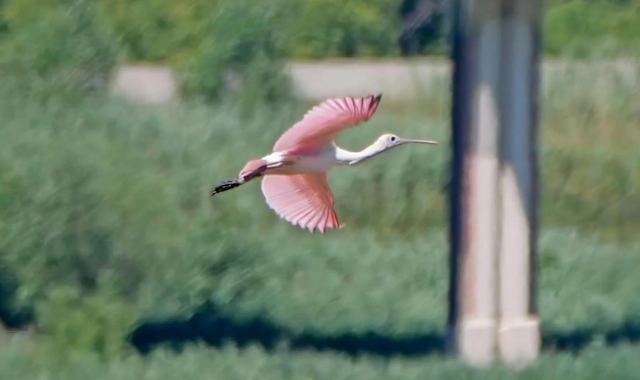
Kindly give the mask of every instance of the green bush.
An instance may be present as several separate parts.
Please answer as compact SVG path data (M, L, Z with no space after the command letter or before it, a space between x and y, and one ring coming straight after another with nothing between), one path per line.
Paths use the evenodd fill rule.
M184 83L187 93L201 95L209 99L216 99L234 97L246 100L248 104L253 104L257 101L276 100L288 96L288 80L283 70L286 53L286 30L281 29L282 20L285 16L283 7L279 6L283 1L257 2L250 0L235 0L222 2L216 14L211 17L208 38L204 39L193 57L184 70Z
M397 56L399 52L400 36L402 25L401 9L409 3L401 0L280 0L265 2L254 0L243 0L238 4L249 17L255 17L254 8L276 7L287 16L268 22L275 22L272 27L286 37L289 57L304 59L361 56ZM211 47L210 19L219 17L234 0L193 0L186 2L163 0L139 0L135 2L124 0L102 0L110 24L116 29L131 59L143 61L165 61L179 65L193 60L202 46ZM544 51L552 55L603 57L614 55L637 55L639 51L640 2L636 0L552 0L545 3ZM441 37L446 33L447 22L442 22L448 13L444 11L432 18L432 27L423 29L421 39L426 42L422 50L426 54L445 54L447 41ZM240 20L229 22L227 34L232 37L234 33L244 34L243 29L255 21L247 22Z
M253 34L256 29L255 22L270 23L270 27L287 37L291 55L304 58L363 55L368 56L392 55L398 52L397 42L400 31L399 0L377 0L373 1L359 0L313 0L309 1L283 0L268 1L244 0L238 2L233 0L194 0L187 2L144 0L132 2L126 0L102 1L108 18L118 32L131 59L143 61L168 61L179 64L198 54L198 48L204 46L211 47L210 39L235 39L234 34ZM211 35L209 25L212 18L219 21L220 17L231 17L225 25L231 28L222 34ZM244 19L229 12L231 7L238 10L230 12L245 13L248 17ZM270 13L275 9L285 17L272 18Z
M109 293L107 283L96 294L82 295L78 288L68 287L55 287L48 290L47 297L37 304L38 325L48 349L48 353L57 359L67 359L70 355L89 352L97 354L104 359L113 359L119 357L128 349L126 339L134 324L136 315L131 305L125 303L119 295Z
M102 21L94 0L52 0L44 2L33 0L6 0L2 11L5 33L0 32L0 71L3 77L3 85L16 85L40 93L69 92L93 92L102 90L107 87L111 72L117 61L118 49L114 38Z
M319 0L297 1L289 1L291 23L289 27L289 33L291 37L292 56L300 58L350 57L355 56L390 56L397 55L399 51L398 42L401 30L400 19L400 0Z
M637 56L640 52L640 0L557 0L549 2L544 25L544 50L550 54L577 57L604 57L620 55L625 56Z
M191 58L204 40L210 37L209 31L209 21L218 11L221 4L228 0L196 0L184 1L162 0L100 0L106 18L117 35L127 53L128 59L135 61L167 61L173 64L179 64Z
M36 307L38 324L46 326L54 342L61 341L64 345L86 347L97 344L96 330L86 332L91 338L83 337L82 327L77 325L79 335L65 336L72 327L47 320L63 308L79 308L78 313L71 316L74 325L86 320L87 326L110 313L109 304L128 309L127 317L137 321L145 316L169 314L194 308L216 296L230 299L245 286L243 281L228 280L244 262L243 256L260 253L253 242L245 242L221 223L230 212L213 213L208 206L208 185L213 179L206 159L213 140L224 139L225 131L216 131L198 146L194 145L210 128L210 117L172 122L160 119L152 113L141 114L136 108L118 103L101 104L104 99L94 98L70 100L53 98L44 103L26 93L2 93L0 112L3 116L3 137L0 141L0 245L1 263L15 280L15 300L2 307L14 309L2 314L30 307ZM117 320L113 331L108 325L103 333L121 335L124 323ZM184 130L174 125L192 124L195 120L198 129ZM96 346L95 349L111 353L113 345L105 343L108 347ZM195 165L195 170L183 170L187 160ZM96 306L103 297L107 297L103 310Z

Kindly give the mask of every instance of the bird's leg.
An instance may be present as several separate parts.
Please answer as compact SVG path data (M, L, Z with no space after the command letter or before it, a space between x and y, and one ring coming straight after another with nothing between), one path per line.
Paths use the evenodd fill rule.
M250 181L255 178L262 176L264 172L268 169L267 163L263 160L253 160L248 162L240 173L238 178L232 179L227 180L222 182L218 185L214 187L210 194L213 196L217 194L225 191L230 190Z
M230 190L261 176L265 175L268 170L281 168L285 166L293 164L293 160L282 158L276 161L268 161L264 159L258 159L249 161L240 172L239 176L237 178L226 180L213 188L210 194L212 196L225 191Z
M276 169L281 168L288 165L290 165L294 162L286 161L280 161L282 162L271 163L267 165L267 169Z
M237 179L229 179L231 180L226 180L222 182L218 185L213 188L210 194L212 196L225 191L230 190L234 188L239 186L244 183Z

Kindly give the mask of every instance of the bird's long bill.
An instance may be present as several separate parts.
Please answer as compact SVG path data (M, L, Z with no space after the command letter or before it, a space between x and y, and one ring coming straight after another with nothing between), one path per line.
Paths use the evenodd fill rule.
M433 140L429 140L409 139L405 139L401 138L400 141L400 143L415 143L426 144L437 145L438 143L439 142Z

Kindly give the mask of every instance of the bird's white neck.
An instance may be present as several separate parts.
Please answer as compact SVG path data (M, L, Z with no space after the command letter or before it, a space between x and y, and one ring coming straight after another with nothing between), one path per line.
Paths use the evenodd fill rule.
M384 151L384 148L379 145L376 141L374 143L360 151L356 152L349 151L341 148L336 145L335 147L336 151L336 158L339 164L346 165L354 165L362 162Z

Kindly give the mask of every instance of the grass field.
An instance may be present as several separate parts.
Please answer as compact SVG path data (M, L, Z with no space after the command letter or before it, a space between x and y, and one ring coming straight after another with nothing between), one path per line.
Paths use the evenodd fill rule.
M411 379L416 378L633 379L640 371L640 297L640 237L640 83L588 71L574 76L560 75L545 86L541 133L542 215L539 308L543 322L545 346L541 361L519 374L502 368L475 372L443 354L447 275L446 195L449 129L446 88L414 105L383 104L371 123L350 132L339 142L350 149L360 148L384 132L443 141L439 147L404 147L354 169L337 169L329 176L337 197L337 209L347 228L323 236L306 234L279 221L263 202L257 182L212 200L207 195L211 185L236 174L246 160L267 153L276 137L303 113L307 105L241 107L234 104L177 104L159 108L139 108L117 99L17 96L4 90L0 98L2 121L0 144L0 282L2 319L19 329L0 346L0 379L172 379L186 377L230 379ZM141 356L132 344L150 353ZM593 77L605 77L596 88ZM17 326L34 326L29 333Z

